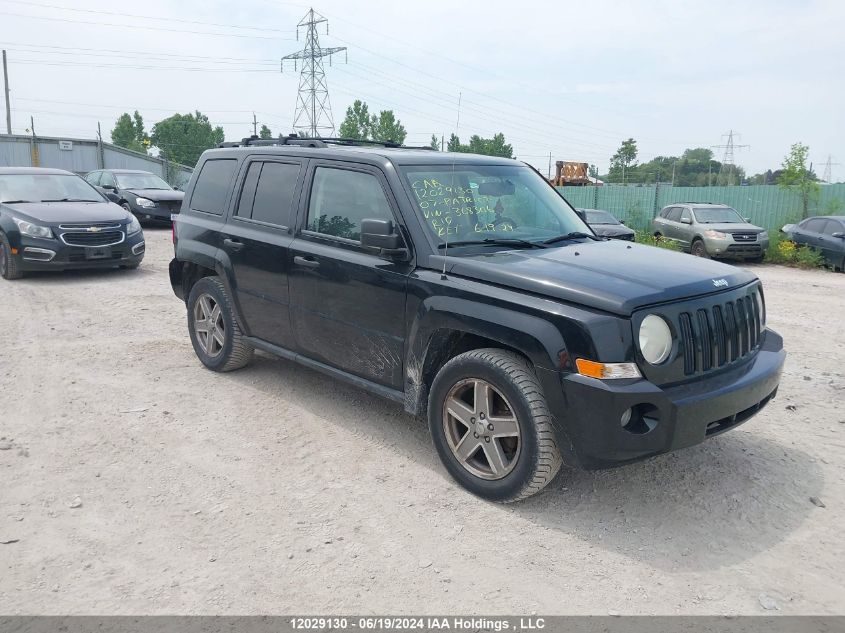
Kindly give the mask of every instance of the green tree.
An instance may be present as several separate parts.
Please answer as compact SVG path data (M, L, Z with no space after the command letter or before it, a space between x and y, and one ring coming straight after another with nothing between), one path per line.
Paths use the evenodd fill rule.
M339 133L342 138L365 140L369 138L371 127L371 121L367 104L359 100L355 100L352 106L347 108L346 115L339 128Z
M115 125L111 132L111 137L112 141L115 145L146 154L149 139L144 129L144 124L143 119L137 110L131 116L127 113L123 113L117 120Z
M224 141L224 132L222 127L212 125L206 115L198 111L192 114L175 114L155 124L152 131L151 141L169 160L193 167L203 151L217 146Z
M792 145L789 152L782 163L782 169L777 180L779 187L795 192L800 195L802 203L802 218L808 218L810 201L819 198L820 188L815 175L807 166L809 147L799 142Z
M269 127L263 124L262 125L259 131L259 138L264 139L272 139L273 137L272 133Z
M395 116L392 110L384 110L379 113L378 117L374 116L371 118L370 135L370 140L385 142L390 141L400 144L404 143L407 133L404 127L401 123Z
M512 145L506 143L504 135L500 133L495 134L492 138L484 138L477 135L471 136L468 145L462 144L459 137L453 133L451 135L447 145L447 150L451 152L471 153L509 158L513 158L513 150Z
M622 142L620 147L610 160L610 170L609 175L610 179L624 183L627 179L627 171L629 167L637 165L635 164L638 152L636 142L632 137Z
M440 142L437 138L435 134L432 134L430 145L431 148L435 150L439 150L440 148Z

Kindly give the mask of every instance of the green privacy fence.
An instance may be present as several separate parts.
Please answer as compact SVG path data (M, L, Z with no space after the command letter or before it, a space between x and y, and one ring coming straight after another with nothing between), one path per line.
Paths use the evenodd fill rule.
M802 207L800 195L773 185L717 187L692 187L617 185L606 185L595 187L562 187L558 188L570 204L577 208L595 208L609 211L633 229L648 230L653 217L664 206L679 202L706 202L726 204L738 210L743 217L748 217L752 223L773 231L801 217ZM819 196L809 202L809 215L845 215L845 184L821 185Z

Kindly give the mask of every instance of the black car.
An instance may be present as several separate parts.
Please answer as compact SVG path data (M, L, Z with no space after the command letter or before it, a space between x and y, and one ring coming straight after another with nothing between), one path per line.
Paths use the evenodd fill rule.
M133 214L141 221L158 221L170 222L171 216L180 213L184 192L176 190L160 177L149 172L137 170L110 169L90 172L84 177L89 183L115 195L115 201Z
M797 224L788 224L781 229L791 241L816 248L822 253L828 264L838 270L845 272L845 216L820 216L808 218Z
M56 169L0 167L0 275L7 280L20 278L26 271L35 271L109 267L138 268L144 256L145 242L139 222L132 214L106 199L102 194L80 177L70 172Z
M434 443L448 472L470 491L494 501L515 501L540 491L564 464L590 469L614 466L694 444L738 426L760 411L776 394L785 357L781 336L765 327L766 309L760 281L750 271L653 247L596 237L552 186L529 166L509 159L395 147L363 147L353 142L285 138L275 141L234 144L204 152L188 186L184 208L175 221L175 256L168 269L175 294L186 302L190 340L200 361L215 372L245 367L257 348L344 380L399 403L411 414L427 415Z
M631 241L635 241L635 231L629 228L607 211L594 209L576 209L579 215L590 227L597 235L613 239L617 239Z

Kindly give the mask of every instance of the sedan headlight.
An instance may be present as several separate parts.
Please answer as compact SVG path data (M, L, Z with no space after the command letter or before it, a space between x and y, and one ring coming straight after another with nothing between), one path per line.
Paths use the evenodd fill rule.
M651 314L643 319L639 331L639 346L642 354L646 361L653 365L657 365L665 361L670 355L673 343L673 339L670 327L662 317Z
M156 206L156 202L146 198L138 197L135 202L139 207L144 208L151 208Z
M726 239L727 235L722 232L714 230L706 230L703 234L707 237L717 239Z
M129 222L126 227L126 232L127 236L133 235L141 231L141 226L139 222L135 216L132 216Z
M52 239L53 235L52 230L48 227L41 226L18 218L12 218L21 233L21 234L38 238Z

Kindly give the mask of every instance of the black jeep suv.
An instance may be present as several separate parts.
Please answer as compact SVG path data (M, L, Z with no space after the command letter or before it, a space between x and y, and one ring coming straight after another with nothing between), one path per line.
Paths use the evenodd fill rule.
M515 501L542 490L563 464L592 469L621 464L698 443L748 420L776 395L785 354L780 336L765 327L765 302L759 279L745 270L656 248L596 237L570 206L536 171L514 160L395 147L366 147L348 142L288 138L264 143L247 140L203 153L186 192L186 202L175 224L175 258L169 266L174 293L186 302L190 339L200 360L211 370L228 371L245 366L256 348L301 363L403 404L408 413L427 416L433 440L447 471L472 492L495 501Z

